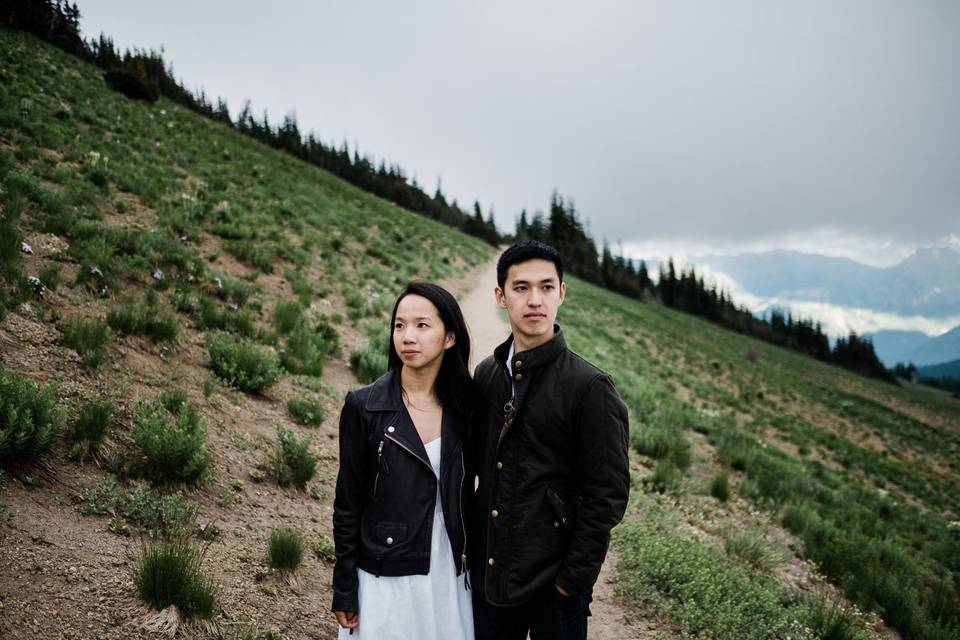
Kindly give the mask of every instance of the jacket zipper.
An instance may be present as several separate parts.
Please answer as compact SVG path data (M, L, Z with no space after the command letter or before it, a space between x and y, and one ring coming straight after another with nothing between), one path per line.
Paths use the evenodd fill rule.
M465 589L470 590L469 580L466 573L467 557L467 530L463 510L463 485L466 477L465 468L465 456L461 447L461 461L462 471L459 494L459 501L458 508L459 508L464 541L463 552L461 556L461 568L464 575Z
M377 472L375 478L373 489L373 495L376 496L378 487L378 483L380 475L382 468L382 452L385 444L382 439L379 444L377 453L378 455L378 459Z

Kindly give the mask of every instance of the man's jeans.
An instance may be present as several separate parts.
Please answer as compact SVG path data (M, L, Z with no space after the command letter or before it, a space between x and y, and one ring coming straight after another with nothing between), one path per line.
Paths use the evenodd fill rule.
M474 620L476 640L526 640L528 633L531 640L587 640L587 618L590 614L589 604L593 599L589 596L563 596L550 584L538 592L532 601L514 607L495 607L485 602L474 594Z

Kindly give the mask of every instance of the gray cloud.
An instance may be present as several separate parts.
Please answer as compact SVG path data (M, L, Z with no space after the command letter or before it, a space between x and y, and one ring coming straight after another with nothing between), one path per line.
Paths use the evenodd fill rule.
M544 208L554 186L573 197L597 237L628 243L683 242L721 248L832 232L873 245L925 243L960 231L960 88L955 75L960 55L960 5L952 0L812 2L559 1L288 2L269 9L250 1L123 3L113 0L84 0L82 25L89 36L105 30L123 46L164 47L186 82L227 98L235 113L248 97L275 120L295 108L301 125L328 140L359 142L361 149L400 163L431 191L439 174L449 197L495 205L499 225L509 230L520 208Z

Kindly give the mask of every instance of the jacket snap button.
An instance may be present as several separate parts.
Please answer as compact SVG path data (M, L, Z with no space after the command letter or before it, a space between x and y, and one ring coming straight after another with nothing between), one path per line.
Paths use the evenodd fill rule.
M491 517L493 518L497 518L499 514L497 510L492 510L491 513Z
M395 431L395 427L391 425L387 427L387 432L392 433Z
M521 373L517 373L514 377L515 377L515 379L519 381L520 380L522 379L522 375Z
M555 521L553 523L554 528L558 528L559 526L559 522Z
M392 545L394 541L392 537L387 537L386 540L386 544L388 545Z
M496 464L496 468L499 470L503 468L503 463L499 461Z
M492 557L488 559L488 564L489 566L493 566L495 565L495 561Z
M514 365L517 369L518 368L522 365L522 361L521 360L517 360Z

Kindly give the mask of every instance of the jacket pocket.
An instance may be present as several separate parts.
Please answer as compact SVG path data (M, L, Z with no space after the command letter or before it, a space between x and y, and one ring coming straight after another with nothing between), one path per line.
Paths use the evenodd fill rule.
M572 517L565 503L551 487L546 487L546 493L547 499L553 510L556 516L554 523L554 527L568 529L572 529Z
M385 545L388 548L396 546L406 540L408 528L406 524L402 523L388 522L378 522L375 528L378 543Z

